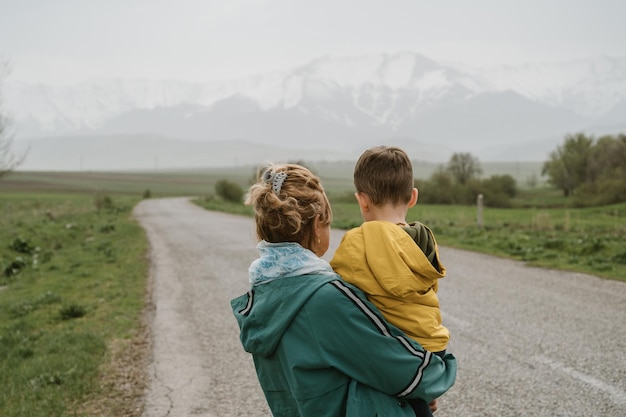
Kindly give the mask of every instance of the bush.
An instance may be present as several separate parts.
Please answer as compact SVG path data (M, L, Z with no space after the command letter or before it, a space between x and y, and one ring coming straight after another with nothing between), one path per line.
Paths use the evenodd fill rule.
M97 211L99 212L102 210L110 210L115 206L111 197L105 194L101 193L97 193L94 197L94 204Z
M59 309L59 315L62 320L69 320L83 317L86 313L86 308L80 305L76 304L70 304Z
M511 198L516 196L517 192L517 185L515 179L511 175L505 174L507 175L494 175L489 178L482 181L482 184L486 191L491 191L503 194Z
M512 204L511 199L505 194L501 192L495 192L487 190L484 195L484 202L485 206L495 208L511 208Z
M243 198L244 191L240 185L236 183L226 180L218 180L215 185L216 194L226 201L233 202L241 202Z
M509 175L495 175L482 181L475 178L469 178L465 183L461 183L455 180L452 174L444 170L439 170L432 175L429 180L416 180L415 185L419 191L419 201L425 204L472 205L476 204L478 195L483 194L485 199L486 206L503 208L512 206L511 200L517 193L517 187L515 179Z
M440 169L434 173L432 175L428 180L417 179L414 184L419 191L418 202L425 204L454 204L455 202L454 180L452 176L449 172Z
M481 193L479 180L473 179L469 179L466 184L461 184L455 181L451 174L446 171L440 170L433 174L429 180L415 180L415 186L419 191L419 197L418 201L423 204L441 204L452 205L456 204L467 205L475 204L477 195Z
M604 178L599 180L595 183L587 183L580 187L579 193L576 197L576 205L581 206L597 206L614 204L626 201L626 181L624 178L616 177L614 178Z
M22 269L26 268L27 264L23 257L17 257L9 263L8 266L4 267L3 272L4 277L12 277L18 275Z
M22 254L31 255L35 254L38 250L38 248L34 246L27 241L21 238L16 238L9 244L9 248L17 252Z

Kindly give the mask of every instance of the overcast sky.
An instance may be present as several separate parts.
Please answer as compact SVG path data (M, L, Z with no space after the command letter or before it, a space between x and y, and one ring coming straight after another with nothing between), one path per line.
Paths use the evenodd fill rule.
M625 57L626 53L626 0L351 0L150 0L0 0L0 58L10 61L13 68L9 80L59 83L76 82L91 78L108 77L202 81L223 80L276 69L287 69L304 64L320 56L345 56L406 51L418 52L437 60L454 61L477 66L528 62L568 60L603 55Z

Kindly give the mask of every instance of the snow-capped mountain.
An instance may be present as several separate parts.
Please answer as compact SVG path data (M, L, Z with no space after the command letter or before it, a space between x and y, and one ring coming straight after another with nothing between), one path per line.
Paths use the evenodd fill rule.
M507 150L512 146L523 148L522 143L545 143L550 150L567 134L581 131L609 133L626 130L626 58L603 57L570 62L489 68L472 68L460 64L440 63L414 52L342 58L322 57L298 68L239 79L204 84L175 81L99 80L64 86L19 83L8 80L4 91L6 108L14 118L18 138L66 135L156 134L175 138L201 140L242 140L259 143L287 144L291 147L348 150L392 139L413 140L455 150L467 150L493 158L524 158Z

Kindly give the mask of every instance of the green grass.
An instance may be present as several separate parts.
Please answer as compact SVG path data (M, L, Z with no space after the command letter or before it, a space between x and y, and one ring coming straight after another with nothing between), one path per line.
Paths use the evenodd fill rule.
M417 205L408 212L407 221L417 220L427 225L433 230L440 245L453 247L525 261L531 265L587 273L611 279L626 280L626 204L594 208L574 209L566 208L506 209L484 208L483 213L483 228L477 226L477 208L468 206ZM342 228L353 227L361 222L356 204L340 203L333 205L336 226Z
M479 228L477 224L477 208L472 206L426 205L419 204L408 211L407 220L423 222L432 229L440 245L453 247L525 261L531 265L587 273L611 279L626 280L626 204L592 208L552 208L548 207L503 209L483 208L483 227ZM330 197L333 213L333 228L348 229L359 226L362 222L358 206L344 194ZM252 215L252 209L241 204L227 203L213 197L208 201L204 199L195 200L197 204L208 209L248 215Z
M526 261L531 265L587 273L611 279L626 280L626 248L623 243L626 239L626 203L612 206L579 209L561 208L515 209L484 209L482 228L477 227L475 207L457 208L441 206L417 206L409 216L428 224L433 230L440 244L485 253Z
M522 190L512 202L514 209L484 209L484 228L476 228L475 207L418 205L409 215L435 228L441 244L520 259L536 265L586 272L606 277L621 279L625 276L622 264L623 253L618 243L624 236L623 225L624 221L621 206L613 208L585 209L567 208L573 205L573 200L564 198L560 191L539 186ZM0 192L19 190L53 190L79 194L101 192L120 193L139 197L148 189L153 197L184 195L200 195L199 204L211 210L222 210L251 216L251 209L240 204L223 203L215 195L214 184L222 178L237 183L246 189L255 173L254 167L233 167L191 171L115 173L92 172L82 173L15 172L0 181ZM334 227L349 228L359 225L361 221L358 209L354 203L351 175L353 161L340 163L317 163L310 166L321 177L332 203L335 218ZM509 173L517 178L520 188L524 179L536 174L541 165L536 163L500 164L482 164L486 175ZM415 173L425 178L437 165L419 163Z
M102 368L112 356L111 347L128 342L136 335L144 302L147 267L145 256L147 242L144 232L131 216L131 209L148 188L153 196L198 195L197 204L210 209L252 216L252 209L239 203L226 203L214 196L214 184L221 179L233 180L246 188L253 174L253 169L230 168L220 170L174 173L14 173L0 180L0 417L85 416L85 400L110 395L101 384ZM433 229L440 244L522 260L534 265L584 272L608 278L626 280L626 204L586 209L567 208L567 202L558 191L540 188L523 191L514 203L515 209L484 208L483 228L476 227L476 207L418 205L409 211L408 220L422 221ZM335 228L351 228L361 224L360 213L352 195L351 166L322 165L313 168L321 175L332 204Z
M49 194L1 193L0 198L0 339L0 413L3 417L72 416L82 415L81 406L87 397L99 394L99 369L107 360L111 343L131 339L137 331L140 313L143 309L147 264L144 258L147 247L143 231L130 215L137 198L115 196L107 198L86 194Z
M202 196L214 194L214 184L222 178L237 183L245 189L249 186L256 172L256 166L241 166L190 170L115 172L55 172L21 171L12 172L0 180L0 193L9 192L31 192L50 191L68 193L89 193L100 192L140 196L149 189L153 197L168 196ZM352 177L355 161L305 162L305 164L322 178L325 189L329 195L350 192L353 188ZM534 175L542 183L545 179L540 178L541 162L512 162L506 163L486 162L481 164L483 169L483 177L506 174L512 175L517 181L519 187L524 187L528 179ZM424 179L428 178L441 164L429 162L414 161L414 177Z
M43 190L48 192L85 194L98 192L141 196L146 190L150 190L152 197L195 195L203 195L212 193L216 181L220 179L219 174L190 171L191 172L155 172L151 173L93 172L21 172L17 171L8 175L0 181L0 192L39 192Z

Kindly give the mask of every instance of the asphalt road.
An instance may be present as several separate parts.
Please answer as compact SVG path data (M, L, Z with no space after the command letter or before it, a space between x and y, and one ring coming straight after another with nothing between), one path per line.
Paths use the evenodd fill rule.
M626 417L626 284L585 275L527 267L523 263L442 247L441 256L448 271L446 279L441 280L439 293L444 323L453 335L448 349L458 357L459 371L456 385L441 398L437 417L520 416L595 416ZM230 308L229 300L248 290L247 267L257 256L253 222L249 218L206 211L183 199L145 200L136 207L135 214L147 232L152 248L151 284L154 309L152 318L153 356L149 371L151 380L146 395L144 417L166 417L201 416L205 417L270 416L256 378L252 361L239 344L237 325ZM333 231L328 258L340 240L343 231Z

